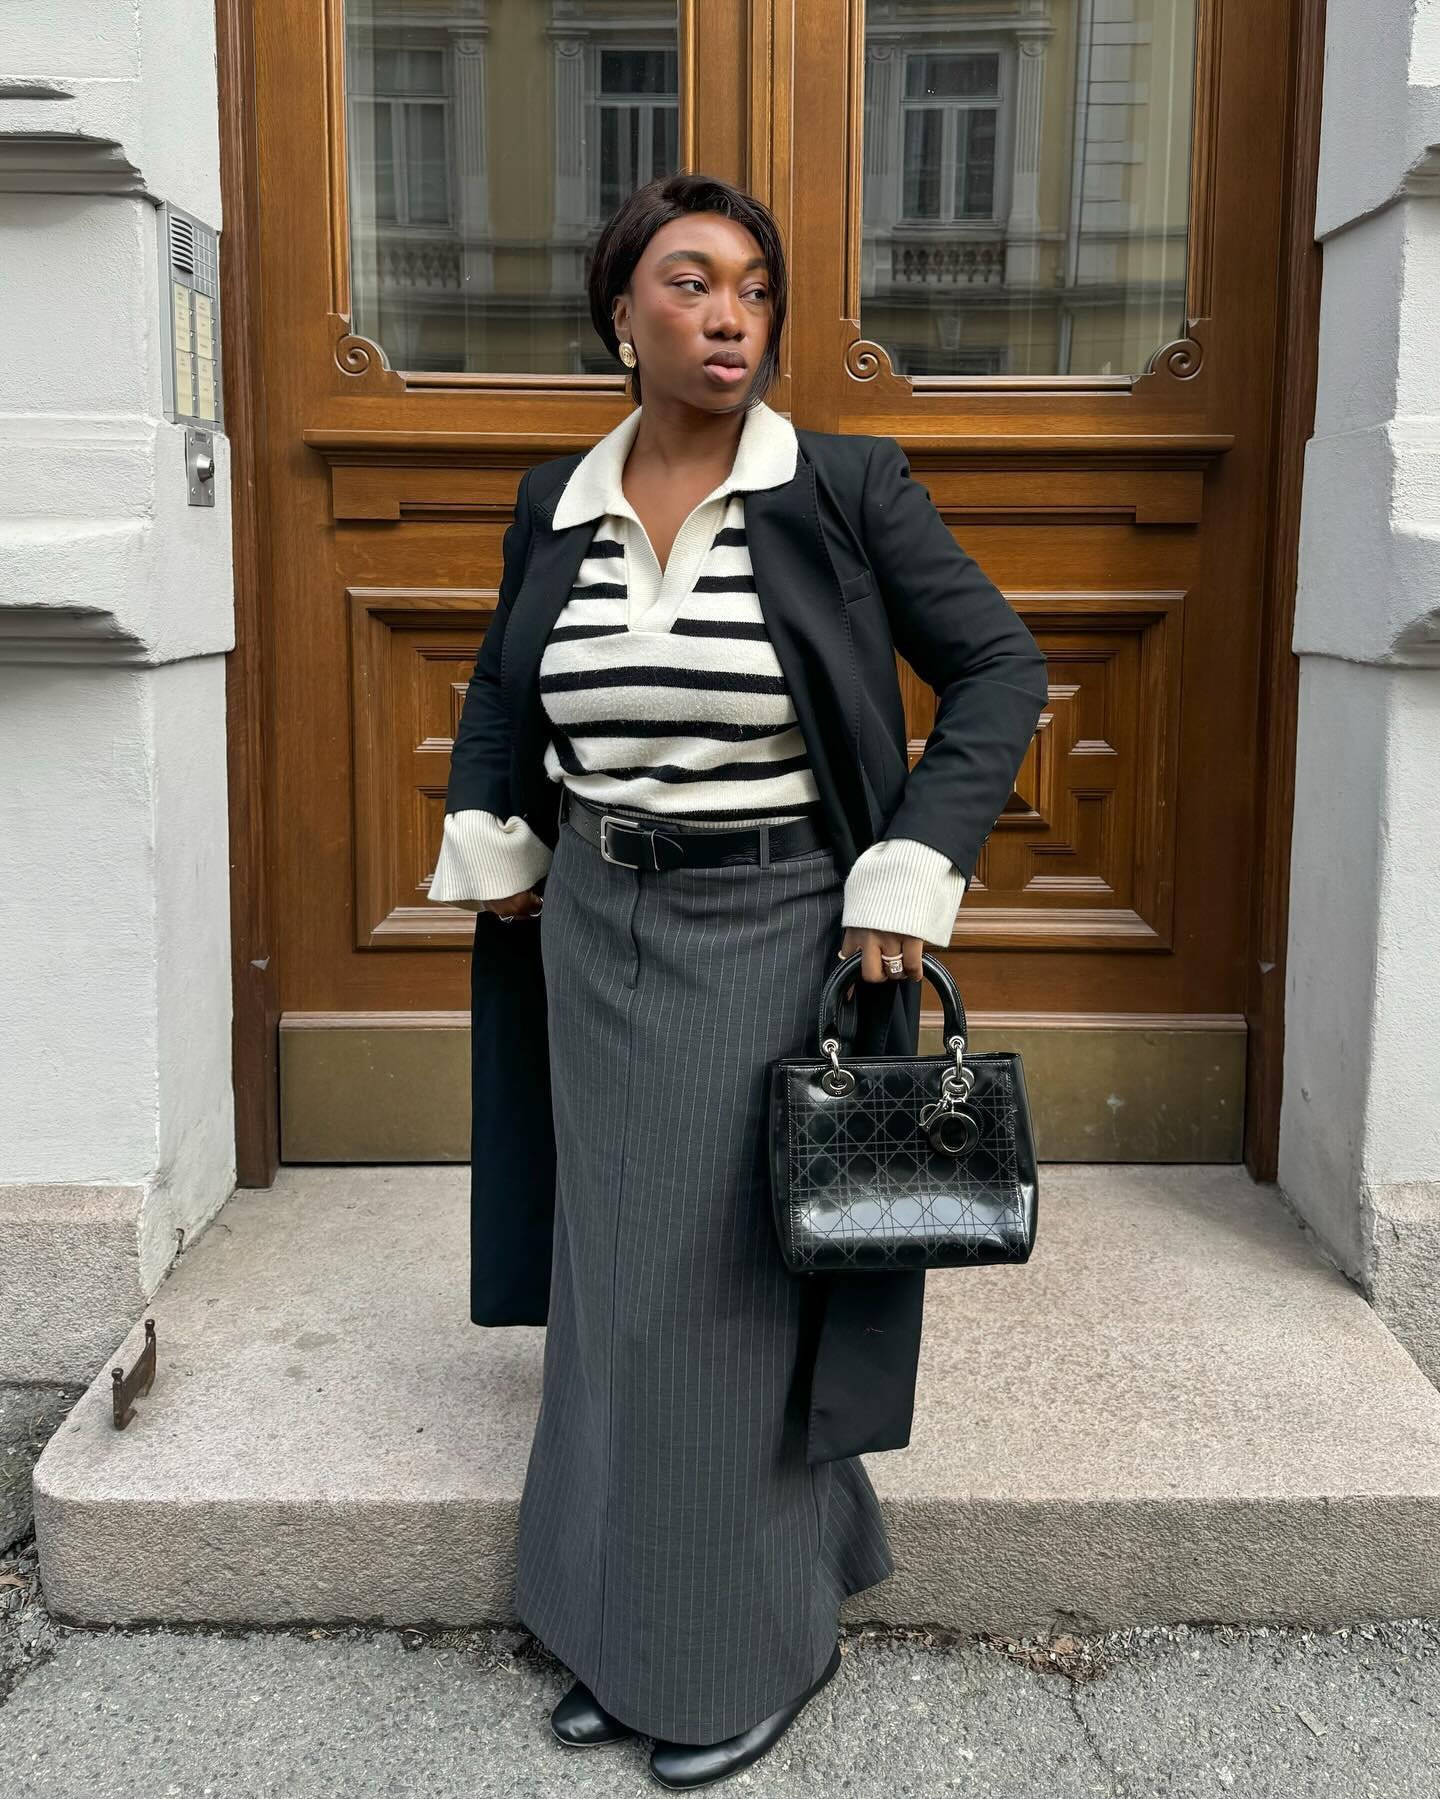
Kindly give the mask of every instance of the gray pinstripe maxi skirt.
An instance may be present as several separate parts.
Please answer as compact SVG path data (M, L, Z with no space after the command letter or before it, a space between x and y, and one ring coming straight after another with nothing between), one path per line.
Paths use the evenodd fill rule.
M858 1457L807 1465L804 1430L816 1326L809 1282L784 1268L771 1220L764 1112L768 1061L812 1048L818 994L841 942L842 876L830 848L771 862L651 871L611 864L565 820L548 874L539 928L546 987L557 1167L553 1264L541 1403L519 1513L515 1607L519 1620L617 1717L640 1733L688 1743L712 1743L751 1726L806 1690L834 1651L839 1603L895 1569L874 1491Z

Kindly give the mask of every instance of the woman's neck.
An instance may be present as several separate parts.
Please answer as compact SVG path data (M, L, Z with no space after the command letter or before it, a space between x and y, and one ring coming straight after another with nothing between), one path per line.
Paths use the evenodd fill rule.
M721 478L733 465L744 425L745 413L708 413L689 406L653 399L642 404L640 422L627 459L627 470L663 477L692 477L702 470L719 469Z

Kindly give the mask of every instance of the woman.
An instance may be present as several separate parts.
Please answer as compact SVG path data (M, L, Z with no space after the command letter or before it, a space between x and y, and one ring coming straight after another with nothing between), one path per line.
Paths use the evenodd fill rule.
M798 431L763 401L778 372L787 278L777 224L760 203L723 182L687 172L632 193L598 238L588 288L595 329L630 371L635 409L587 453L540 464L521 479L499 595L457 730L433 900L475 909L475 1320L547 1323L542 1396L519 1512L516 1615L576 1676L551 1717L554 1734L573 1747L651 1736L650 1772L679 1790L733 1775L768 1750L839 1665L838 1607L895 1567L875 1495L858 1453L908 1442L923 1274L793 1277L783 1266L769 1208L764 1077L774 1057L813 1052L817 1006L830 956L862 952L847 1036L857 1050L914 1053L923 945L947 946L969 873L1011 787L1045 700L1044 660L1021 620L953 539L893 440ZM909 770L895 650L937 690L937 725L916 768Z

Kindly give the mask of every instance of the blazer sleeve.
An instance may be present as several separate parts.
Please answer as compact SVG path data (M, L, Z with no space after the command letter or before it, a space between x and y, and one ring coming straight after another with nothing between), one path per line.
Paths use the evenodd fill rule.
M500 673L505 631L514 601L522 583L532 541L532 525L528 487L532 471L526 470L519 484L512 523L506 529L502 545L502 575L495 612L486 630L468 686L452 750L445 813L481 808L507 818L513 811L510 789L511 724L501 694Z
M880 840L911 839L943 853L968 884L985 842L1008 798L1048 698L1047 662L1043 651L1005 597L954 539L924 486L911 477L907 456L894 438L876 437L868 462L862 500L863 535L899 654L936 693L936 718L922 755L909 772L900 801Z
M505 629L527 565L533 531L528 488L531 472L527 470L519 482L513 519L502 542L502 577L495 611L484 636L466 693L451 755L441 850L427 896L431 901L476 910L485 900L508 897L532 887L548 869L552 852L513 810L510 770L511 726L499 683Z

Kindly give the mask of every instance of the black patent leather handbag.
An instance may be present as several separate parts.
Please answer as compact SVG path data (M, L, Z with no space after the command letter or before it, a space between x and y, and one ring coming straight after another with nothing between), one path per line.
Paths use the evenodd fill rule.
M783 1260L792 1273L893 1271L1025 1262L1033 1249L1037 1224L1038 1182L1032 1122L1020 1054L1014 1052L965 1053L966 1015L959 991L947 967L925 952L922 968L942 997L946 1054L860 1057L846 1054L834 1022L840 994L862 965L858 950L839 962L823 987L819 1009L818 1057L780 1058L769 1065L769 1151L773 1209Z

